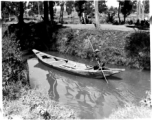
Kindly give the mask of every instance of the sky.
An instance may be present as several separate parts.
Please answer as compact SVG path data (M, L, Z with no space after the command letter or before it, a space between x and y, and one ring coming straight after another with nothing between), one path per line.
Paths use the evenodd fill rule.
M118 7L118 3L117 0L107 0L107 3L106 3L108 7L114 6L112 7Z

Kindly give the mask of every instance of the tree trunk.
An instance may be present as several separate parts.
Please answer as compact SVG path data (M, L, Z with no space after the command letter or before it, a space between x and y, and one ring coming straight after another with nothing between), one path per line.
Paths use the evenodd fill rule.
M145 1L143 1L142 6L142 20L146 19L145 18L144 12L145 10Z
M20 2L20 11L19 20L19 24L23 24L24 23L23 16L24 13L23 2Z
M120 1L119 3L118 12L119 23L120 25Z
M49 5L50 13L50 17L51 25L53 25L54 17L53 5L53 1L49 1Z
M126 16L125 14L124 17L124 23L125 25Z
M95 4L95 25L96 29L98 29L99 31L100 27L99 18L98 5L98 0L94 0Z
M48 22L49 21L48 16L48 1L44 1L44 22Z
M63 18L64 6L64 2L62 2L60 6L61 6L60 14L60 18L59 21L62 25L63 23Z

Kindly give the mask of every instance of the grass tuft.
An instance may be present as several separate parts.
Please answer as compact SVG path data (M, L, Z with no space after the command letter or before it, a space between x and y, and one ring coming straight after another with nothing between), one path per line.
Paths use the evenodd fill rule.
M141 106L136 106L132 104L130 105L126 105L126 107L124 108L117 108L119 109L115 110L114 111L109 117L109 119L131 119L146 118L151 118L151 110L152 109Z
M22 116L23 119L59 119L74 119L78 118L77 115L77 113L73 111L70 107L62 105L61 105L58 103L51 100L47 94L45 94L43 90L35 89L31 89L33 90L27 90L29 91L24 90L22 91L22 95L18 100L10 101L4 101L4 106L5 116L11 116L18 115Z

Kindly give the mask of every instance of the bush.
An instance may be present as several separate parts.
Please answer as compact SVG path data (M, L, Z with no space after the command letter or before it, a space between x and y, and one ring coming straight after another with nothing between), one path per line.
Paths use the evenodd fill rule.
M74 119L78 118L77 115L77 113L73 111L70 107L61 105L56 102L52 101L49 97L47 93L45 93L45 91L41 89L34 89L26 91L27 90L22 89L22 93L21 97L17 100L13 101L4 101L4 110L5 114L4 115L8 117L12 117L15 115L19 115L24 119L43 119L47 120L48 119L54 119L52 120L59 119Z
M114 18L115 14L114 12L112 13L113 12L108 12L108 15L106 19L106 22L109 23L109 22L112 23L114 22Z
M54 34L54 36L56 40L56 50L60 52L65 53L72 55L78 56L82 58L93 59L93 52L91 47L87 39L89 38L95 50L97 47L100 51L100 57L101 61L108 63L106 64L125 65L141 69L150 69L150 36L149 32L144 32L140 31L133 33L134 32L129 32L106 30L99 31L89 30L80 30L76 29L72 30L67 28L68 29L61 29L58 33Z
M15 119L15 115L20 115L21 117L19 118L24 119L69 119L67 118L73 119L77 118L77 116L75 112L71 109L66 106L60 105L49 98L48 94L45 94L44 91L37 89L38 90L32 89L30 89L29 83L27 75L27 69L24 64L22 58L22 54L19 42L16 42L16 39L13 34L13 36L8 36L3 38L2 41L2 58L3 62L2 64L3 74L2 72L3 78L3 96L4 116ZM70 34L67 36L69 40L73 37Z
M15 38L6 37L2 39L2 76L3 82L2 80L3 86L3 95L4 99L15 99L19 97L19 92L23 85L28 85L27 76L27 71L22 61L22 56L21 58L22 53L20 51L19 43L14 40Z
M128 59L128 61L130 61L129 65L130 64L134 64L136 67L144 69L150 69L150 34L149 32L145 32L139 31L134 33L133 33L128 37L126 39L126 43L125 47L126 55Z
M94 54L90 44L89 41L91 41L91 45L92 43L94 49L98 49L97 48L100 50L100 54L99 56L101 60L102 61L108 63L108 64L125 65L125 56L124 52L125 38L129 33L130 32L114 31L106 30L102 31L86 30L82 30L74 29L76 30L66 29L62 29L55 35L54 36L54 37L58 36L56 39L57 51L68 54L81 57L81 58L85 58L93 60L94 58Z

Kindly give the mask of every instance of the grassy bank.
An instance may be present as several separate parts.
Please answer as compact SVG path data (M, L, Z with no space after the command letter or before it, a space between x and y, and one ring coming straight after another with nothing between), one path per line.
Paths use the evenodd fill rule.
M118 108L118 109L113 111L113 112L109 117L109 119L136 119L149 118L150 120L151 116L151 110L152 109L141 106L138 106L131 104L130 105L126 105L124 108Z
M107 64L111 64L124 66L142 69L150 69L150 37L149 32L140 32L142 31L134 32L119 31L109 30L103 30L99 31L91 30L75 30L70 29L66 28L68 29L61 29L57 32L59 33L54 33L54 36L58 36L54 39L56 40L54 44L55 45L54 49L62 53L64 53L76 56L83 58L92 59L94 58L93 51L89 42L90 41L93 46L94 49L98 49L100 50L99 54L100 60Z
M72 109L67 106L61 105L51 100L48 95L43 92L42 90L36 89L31 89L30 86L28 76L28 68L26 67L26 63L23 63L22 54L22 53L19 42L17 42L13 34L12 36L5 36L2 40L2 68L3 82L2 80L3 88L3 106L4 116L11 119L12 118L16 119L15 115L16 116L20 116L21 119L73 119L78 118L76 113Z
M140 105L138 106L131 103L124 104L126 105L122 108L120 108L113 110L112 114L109 117L109 119L136 119L147 118L151 118L152 103L151 102L151 95L150 91L145 92L147 93L147 94L146 98L142 98L141 102L140 100Z
M76 29L72 29L64 27L57 25L51 26L48 24L46 24L43 22L39 23L36 23L38 24L32 23L24 24L23 26L15 25L10 25L7 32L5 33L15 34L16 39L19 40L20 45L22 50L29 50L36 49L44 51L42 50L55 50L59 52L68 54L88 59L93 59L93 51L89 43L90 40L92 45L94 49L98 49L100 50L99 55L100 59L107 64L111 64L137 68L142 69L150 69L150 35L149 31L128 31L108 30L104 30L96 31L98 30Z
M150 39L149 37L149 33L143 32L139 32L135 33L131 32L116 31L108 30L97 31L89 30L74 30L67 28L57 29L53 31L49 37L47 32L52 30L49 26L46 30L43 23L40 23L40 27L34 24L25 25L21 30L19 25L11 26L6 35L2 40L3 66L3 98L4 112L5 116L10 116L19 115L25 119L37 119L41 118L45 119L49 118L50 119L66 119L68 118L73 119L78 118L76 113L72 109L50 100L48 96L39 90L30 89L28 78L28 71L25 64L22 59L22 50L30 50L34 48L41 50L46 50L44 49L52 50L80 57L82 58L93 59L93 52L89 43L89 39L90 40L95 50L97 47L100 51L100 59L108 64L123 65L132 67L148 69L150 66L150 57L149 53L150 49L149 44ZM134 112L134 113L138 112L142 114L141 118L148 114L149 114L149 108L144 107L140 107L134 106L132 111L126 107L115 110L113 114L109 118L127 118ZM119 117L120 113L115 111L122 111L121 117ZM43 41L46 37L47 41ZM148 113L144 113L143 109ZM43 31L41 30L43 25Z
M10 116L12 117L16 115L21 116L22 119L42 119L75 119L77 118L78 120L77 113L70 108L70 107L62 105L51 100L47 94L45 94L43 90L36 89L28 90L22 89L22 93L19 99L15 100L8 101L4 101L4 108L5 116Z

